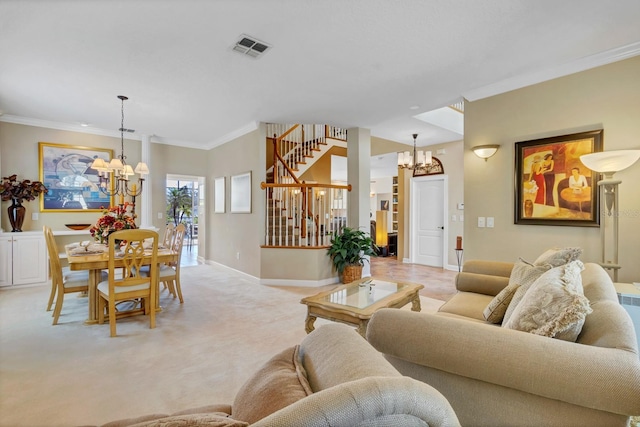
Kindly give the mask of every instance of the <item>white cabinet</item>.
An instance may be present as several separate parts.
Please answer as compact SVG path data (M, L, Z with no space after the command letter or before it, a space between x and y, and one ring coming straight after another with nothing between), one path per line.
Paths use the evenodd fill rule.
M20 285L38 283L42 283L47 281L47 263L48 263L46 246L44 236L41 232L24 232L20 233L0 233L0 286Z

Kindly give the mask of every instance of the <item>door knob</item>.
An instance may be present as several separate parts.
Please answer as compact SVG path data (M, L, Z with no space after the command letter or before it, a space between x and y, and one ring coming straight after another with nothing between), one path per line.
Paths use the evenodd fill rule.
M441 226L437 228L440 228L438 229L444 230L444 226Z

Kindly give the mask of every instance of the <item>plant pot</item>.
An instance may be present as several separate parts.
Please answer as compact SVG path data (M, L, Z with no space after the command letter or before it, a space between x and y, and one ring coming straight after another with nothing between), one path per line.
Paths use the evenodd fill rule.
M12 205L8 207L7 211L8 213L10 223L12 227L12 232L22 232L22 227L26 210L26 208L22 206L21 202L16 199L12 199Z
M361 279L362 275L363 265L349 265L344 268L342 276L342 283L350 283L355 281Z

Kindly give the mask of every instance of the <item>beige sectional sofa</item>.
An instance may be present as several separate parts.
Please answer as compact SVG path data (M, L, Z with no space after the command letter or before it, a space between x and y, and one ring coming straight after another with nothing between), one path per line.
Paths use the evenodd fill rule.
M631 415L640 415L640 362L635 332L629 315L618 302L615 289L607 273L597 264L585 264L580 276L585 295L592 311L586 316L576 343L511 329L485 321L483 313L489 304L509 283L514 264L483 261L468 261L456 280L457 294L440 308L438 313L418 313L404 310L384 309L375 314L368 325L367 339L376 348L403 374L433 386L448 399L463 426L627 426Z
M392 366L351 327L340 324L328 324L320 327L307 336L299 345L285 349L268 361L241 387L232 403L211 405L170 414L150 414L136 418L110 422L102 427L161 427L192 426L242 427L249 425L259 427L350 427L427 426L455 427L460 425L451 407L444 397L431 386L402 375Z

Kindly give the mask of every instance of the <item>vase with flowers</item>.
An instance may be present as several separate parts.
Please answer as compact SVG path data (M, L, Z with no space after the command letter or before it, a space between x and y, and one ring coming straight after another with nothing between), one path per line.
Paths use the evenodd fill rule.
M2 201L13 201L7 210L9 216L9 220L12 227L12 232L21 232L26 209L22 204L23 201L31 201L35 199L42 193L47 193L48 190L41 181L31 181L27 179L19 181L16 174L7 177L3 177L0 196Z
M133 215L127 214L126 209L130 204L127 202L122 205L117 205L103 211L103 215L98 219L95 225L90 228L90 233L93 238L101 243L105 243L108 241L108 237L112 232L127 229L133 229L137 228Z

